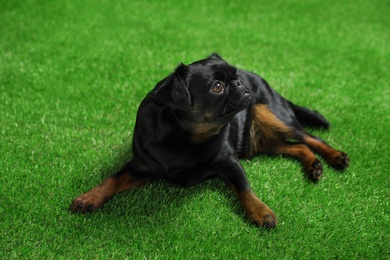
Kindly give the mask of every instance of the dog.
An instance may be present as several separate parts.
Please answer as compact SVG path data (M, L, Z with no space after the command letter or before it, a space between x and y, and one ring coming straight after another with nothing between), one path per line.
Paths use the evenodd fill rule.
M301 161L309 179L318 180L323 172L321 160L317 159L312 150L318 153L329 165L341 171L348 167L350 160L346 154L331 147L319 138L305 131L303 126L329 128L329 123L319 112L296 105L285 99L269 86L263 78L251 72L239 69L229 64L217 54L213 54L205 59L197 61L189 65L180 64L174 72L159 82L141 103L137 115L132 144L133 158L117 172L97 186L73 200L70 207L72 212L88 212L98 209L113 195L156 179L164 179L184 186L193 185L212 178L223 178L236 194L246 215L250 221L259 226L270 228L276 227L278 221L274 212L254 194L239 159L249 159L258 154L281 154L296 157Z

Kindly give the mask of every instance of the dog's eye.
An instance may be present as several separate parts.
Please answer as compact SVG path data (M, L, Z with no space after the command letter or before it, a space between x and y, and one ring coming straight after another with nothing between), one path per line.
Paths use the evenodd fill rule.
M220 81L216 81L218 82L215 82L212 88L212 91L215 93L220 93L222 92L224 88L224 84Z

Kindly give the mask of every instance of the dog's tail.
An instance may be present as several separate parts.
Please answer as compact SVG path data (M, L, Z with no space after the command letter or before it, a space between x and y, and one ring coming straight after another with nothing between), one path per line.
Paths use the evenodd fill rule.
M319 112L304 107L298 106L294 104L290 101L289 103L294 112L296 117L301 124L305 126L314 127L318 127L322 128L329 129L330 125L330 123L326 120L324 116L322 116Z

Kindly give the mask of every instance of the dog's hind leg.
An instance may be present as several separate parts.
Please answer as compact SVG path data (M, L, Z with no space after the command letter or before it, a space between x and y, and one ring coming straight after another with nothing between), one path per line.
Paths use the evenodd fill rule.
M87 192L75 198L70 206L70 210L74 212L79 212L83 213L86 212L93 211L101 207L109 198L118 193L123 191L128 190L134 187L142 185L144 181L138 180L133 177L127 165L115 174L108 178L99 185L95 187Z
M326 160L329 165L338 170L342 170L346 169L349 165L350 160L347 154L341 151L339 151L330 146L324 142L324 141L317 137L313 136L309 134L305 134L302 140L305 143L318 153Z
M258 104L253 108L252 115L252 125L250 131L252 154L258 153L275 154L283 154L295 157L301 160L306 171L311 179L319 179L322 173L322 165L308 146L302 143L292 143L285 141L288 139L301 140L305 133L304 130L293 129L277 118L267 106L262 104Z
M277 154L282 154L292 156L297 158L301 160L303 164L304 168L310 179L314 180L318 180L321 176L323 171L322 168L322 164L320 160L316 158L314 154L307 145L300 143L290 143L284 142L286 143L280 143L272 148L272 153Z
M291 102L288 101L289 104L291 108L292 108L296 118L299 122L301 124L305 126L316 127L324 128L329 130L330 124L323 115L321 115L318 111L312 110L311 109L299 106L296 105Z
M297 139L302 142L306 143L308 145L322 156L326 160L328 164L335 168L339 170L343 170L348 167L350 159L346 153L336 150L328 145L324 141L319 138L309 134L301 130ZM321 127L327 129L329 128L330 124L319 112L295 105L293 103L289 102L290 105L293 110L296 117L301 124L308 126L317 127Z
M303 163L304 167L311 179L318 179L322 173L322 164L315 156L310 148L317 152L333 167L340 170L347 168L349 163L349 159L346 153L334 149L319 138L309 134L298 124L290 127L276 117L273 113L266 105L258 104L252 109L252 125L250 130L251 144L251 150L250 155L256 153L283 154L293 156L299 158ZM285 141L289 139L295 140L301 143L292 143ZM313 116L319 116L317 112L313 111ZM308 113L306 109L304 114L309 118Z

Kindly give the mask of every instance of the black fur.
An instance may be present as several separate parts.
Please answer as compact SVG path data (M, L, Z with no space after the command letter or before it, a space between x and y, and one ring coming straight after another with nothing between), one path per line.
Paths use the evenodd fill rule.
M161 81L156 86L145 98L139 107L133 139L133 157L120 171L92 190L75 199L71 206L72 210L81 212L100 207L104 203L101 199L149 180L164 179L183 185L192 185L216 177L226 180L237 194L250 220L256 224L268 227L275 227L277 220L273 212L253 194L243 168L238 158L250 158L256 153L282 153L295 155L302 160L307 170L315 180L322 174L322 165L306 145L290 144L287 139L295 139L310 146L321 153L333 167L345 169L348 165L349 160L345 153L334 150L319 139L307 134L302 125L328 128L329 124L323 116L315 111L295 105L282 97L270 87L266 81L257 75L247 71L238 69L228 64L216 53L205 59L186 65L182 64L170 75ZM262 133L255 133L256 129Z

